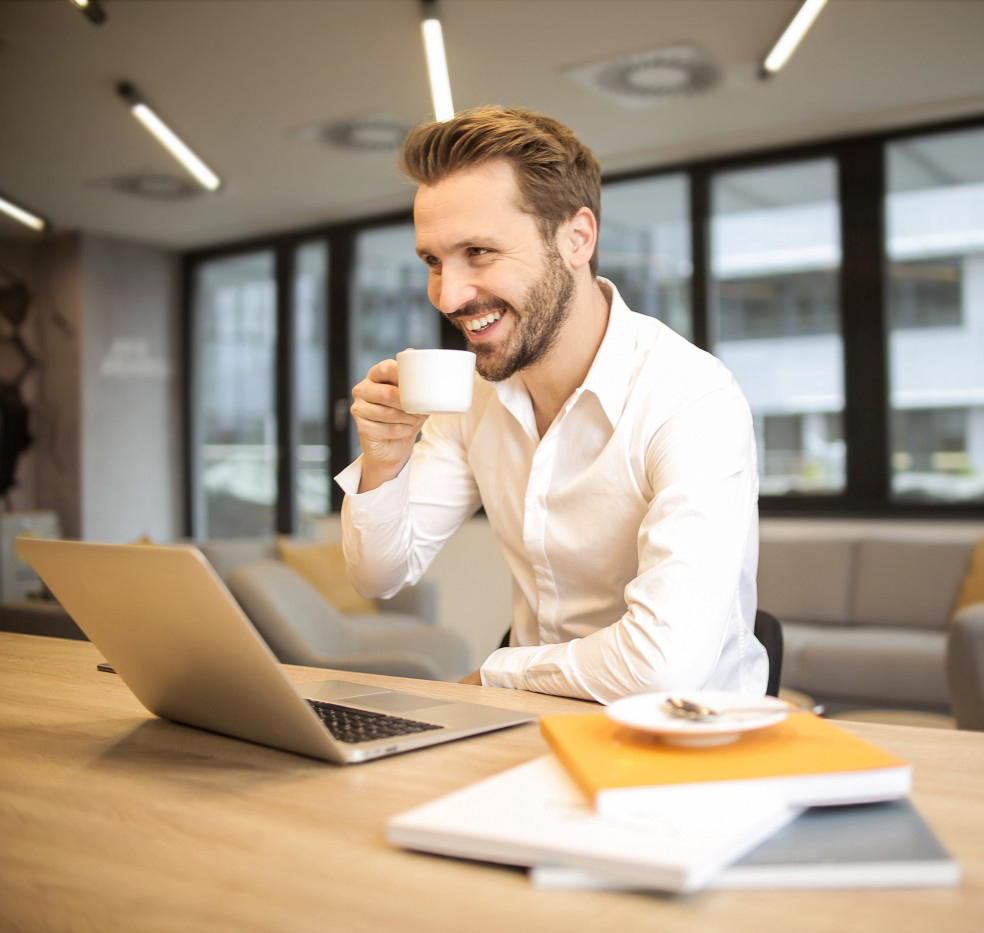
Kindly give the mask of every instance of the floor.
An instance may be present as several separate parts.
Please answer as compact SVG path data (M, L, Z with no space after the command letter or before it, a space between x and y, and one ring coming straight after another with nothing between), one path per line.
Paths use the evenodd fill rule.
M841 712L833 714L828 718L839 720L855 721L917 726L927 728L955 729L956 725L953 717L941 714L917 711L882 709L861 709Z
M840 720L916 726L926 728L956 729L955 720L951 716L923 711L872 708L844 710L826 713L826 718ZM794 705L808 708L814 705L814 699L806 694L795 690L784 688L779 691L780 698Z

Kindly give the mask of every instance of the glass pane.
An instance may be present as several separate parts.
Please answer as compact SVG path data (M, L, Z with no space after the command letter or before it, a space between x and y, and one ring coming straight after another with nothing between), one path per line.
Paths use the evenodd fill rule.
M409 224L366 230L359 233L356 242L356 264L350 332L353 382L360 381L372 365L408 347L429 348L440 346L440 315L427 298L428 271L415 252L415 234L413 224ZM351 430L353 457L360 451L354 425Z
M903 140L887 146L887 308L889 336L892 473L891 487L894 498L921 501L963 501L984 499L984 130L970 130Z
M273 254L268 251L205 263L197 269L194 306L199 348L197 380L201 391L197 403L199 418L198 459L202 472L199 482L197 535L201 537L228 537L271 534L275 528L277 431L275 405L276 291Z
M328 248L323 241L301 245L296 251L293 293L295 378L297 461L295 484L300 532L304 534L311 530L313 521L330 511L328 409L328 375L329 359L327 299Z
M689 216L689 184L685 175L674 175L655 178L605 184L602 189L602 218L599 251L599 273L613 282L631 309L658 318L689 339L692 335L691 298L690 284L692 272L691 239Z
M747 396L755 421L762 495L780 495L794 493L827 494L843 491L845 480L845 446L843 436L843 356L838 287L841 252L836 167L832 160L825 159L718 174L712 181L711 260L711 289L713 352L732 370Z

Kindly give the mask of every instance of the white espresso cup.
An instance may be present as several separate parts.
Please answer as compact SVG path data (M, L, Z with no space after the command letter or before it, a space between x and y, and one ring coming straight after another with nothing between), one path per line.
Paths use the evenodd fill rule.
M471 406L475 364L475 354L469 351L437 349L408 349L396 354L401 406L407 413L422 414L464 412Z

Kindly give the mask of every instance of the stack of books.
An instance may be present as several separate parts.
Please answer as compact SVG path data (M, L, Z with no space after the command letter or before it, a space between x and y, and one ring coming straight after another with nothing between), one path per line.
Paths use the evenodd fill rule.
M948 885L958 882L960 870L909 801L911 765L811 713L795 712L776 725L746 734L732 744L697 748L676 746L618 724L603 713L543 716L540 727L553 752L393 818L387 828L390 842L426 852L528 867L535 883L549 887L623 888L685 893L708 887L830 887Z

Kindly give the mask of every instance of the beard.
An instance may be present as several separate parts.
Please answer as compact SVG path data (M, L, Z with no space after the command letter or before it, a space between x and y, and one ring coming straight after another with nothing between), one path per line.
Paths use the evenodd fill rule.
M479 313L501 309L513 315L515 322L514 329L503 344L479 344L469 347L476 353L476 369L483 378L491 382L499 382L541 361L556 343L563 325L569 316L575 290L574 277L555 248L549 248L546 254L544 274L529 289L520 308L496 299L473 302L458 311L463 315Z

